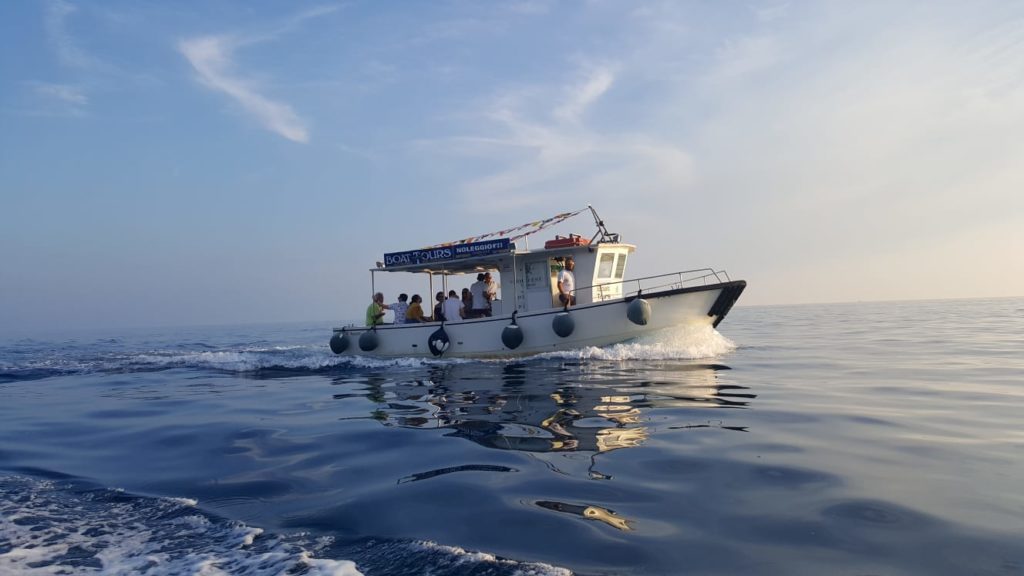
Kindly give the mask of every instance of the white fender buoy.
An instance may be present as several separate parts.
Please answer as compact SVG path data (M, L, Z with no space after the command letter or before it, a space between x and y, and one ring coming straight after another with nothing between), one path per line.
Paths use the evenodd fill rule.
M359 346L361 350L369 352L376 349L379 345L379 338L375 330L368 330L361 335L359 339Z
M329 342L331 351L336 354L341 354L349 347L349 340L347 336L344 332L335 332Z

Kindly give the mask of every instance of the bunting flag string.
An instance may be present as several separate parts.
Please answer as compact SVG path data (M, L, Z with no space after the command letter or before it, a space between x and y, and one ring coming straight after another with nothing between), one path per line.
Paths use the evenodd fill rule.
M516 234L508 238L513 242L519 239L535 233L554 225L562 222L589 209L584 208L577 211L561 213L545 219L520 225L515 227L470 237L450 242L442 243L426 247L423 249L430 249L450 246L458 244L472 243L492 238L498 238L505 237L511 234Z

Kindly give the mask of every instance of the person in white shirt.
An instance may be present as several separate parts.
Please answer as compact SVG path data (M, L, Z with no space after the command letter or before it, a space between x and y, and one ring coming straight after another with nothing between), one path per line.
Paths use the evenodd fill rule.
M458 322L462 320L463 316L462 308L463 309L461 300L455 290L450 290L448 297L443 304L443 311L446 322Z
M558 282L559 298L563 305L575 305L576 301L574 292L575 286L573 271L574 267L574 260L571 258L566 258L564 268L558 274L557 278Z
M388 308L394 312L394 324L402 324L406 322L406 314L408 307L408 294L403 293L398 296L398 302L389 305Z
M482 273L477 275L477 282L471 285L470 290L472 297L472 312L470 317L475 318L483 317L491 315L489 304L487 297L487 285L485 281L485 275Z

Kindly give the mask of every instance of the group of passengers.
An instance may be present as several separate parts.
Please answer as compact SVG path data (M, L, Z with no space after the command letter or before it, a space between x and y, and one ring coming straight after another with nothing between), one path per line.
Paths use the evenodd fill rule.
M410 303L408 295L404 293L400 294L396 303L384 304L384 295L379 292L373 295L373 300L366 310L366 326L382 325L385 310L391 310L394 314L394 324L434 322L456 322L467 319L490 317L492 313L492 302L496 299L497 290L496 285L489 272L478 274L477 281L468 288L463 288L461 296L454 290L450 290L446 299L443 291L439 291L435 296L436 303L432 316L425 316L422 306L422 299L419 294L414 294Z
M422 307L422 297L418 294L413 294L411 303L407 294L403 293L399 295L397 302L390 304L384 304L384 295L379 292L374 295L371 303L368 307L366 313L366 326L382 325L385 310L393 310L396 324L431 322L431 317L425 316Z

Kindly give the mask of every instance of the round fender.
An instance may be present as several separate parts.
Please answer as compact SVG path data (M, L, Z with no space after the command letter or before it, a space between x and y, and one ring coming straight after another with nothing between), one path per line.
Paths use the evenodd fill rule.
M524 339L524 335L521 327L516 324L511 324L503 329L501 336L502 343L509 349L515 349L521 345Z
M573 333L575 326L575 322L568 312L562 312L556 315L555 315L552 321L552 330L560 337L567 337Z
M645 300L638 297L628 304L626 313L629 320L635 324L643 326L648 324L651 314L651 305Z
M334 354L341 354L349 347L349 337L343 332L335 332L330 340L330 348Z
M376 332L377 331L369 330L359 336L359 346L361 350L369 352L375 350L379 345L379 338Z
M450 346L450 339L443 326L432 333L428 338L428 347L433 355L436 357L442 356Z

